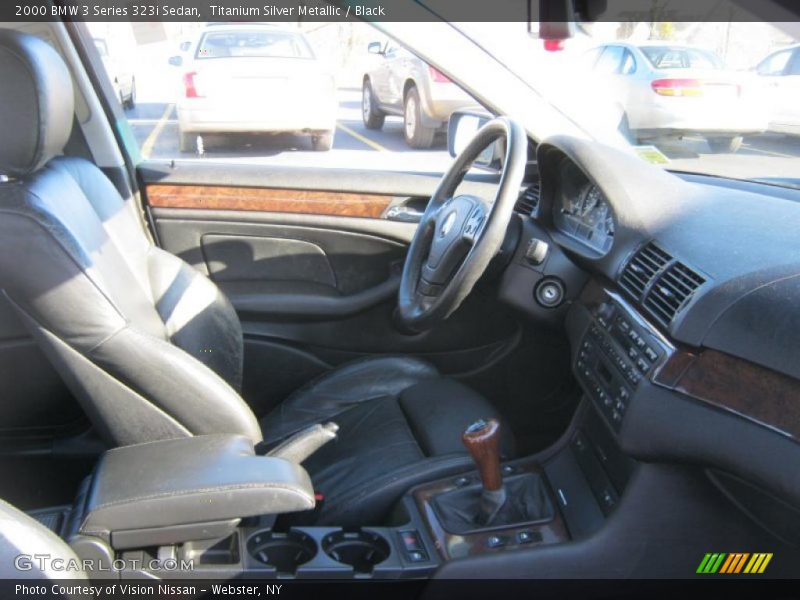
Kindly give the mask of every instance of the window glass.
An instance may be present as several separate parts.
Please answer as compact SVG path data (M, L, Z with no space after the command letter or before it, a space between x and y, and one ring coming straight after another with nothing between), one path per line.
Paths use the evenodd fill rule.
M620 73L627 75L634 73L636 69L636 63L635 59L633 55L630 51L626 49L624 54L623 61Z
M699 50L688 48L681 48L662 46L643 46L641 50L652 66L658 69L721 69L723 66L721 59L711 53Z
M800 51L795 50L793 59L791 64L787 72L788 75L800 75Z
M686 57L689 68L708 69L713 69L722 68L722 61L713 55L699 50L690 49L686 51Z
M613 74L619 73L624 53L624 48L619 46L607 46L604 50L595 66L595 70L600 73Z
M487 110L450 79L470 82L483 103L521 122L536 141L558 133L582 134L615 147L631 146L645 160L677 170L779 182L790 180L800 189L797 160L800 155L800 101L794 81L773 81L764 74L800 74L797 40L776 24L747 22L593 23L576 28L572 37L556 45L541 39L523 23L431 23L391 29L393 39L365 22L207 23L173 22L129 23L89 22L88 27L116 96L121 103L144 159L238 162L297 166L393 170L441 173L452 163L447 151L447 122L453 110ZM463 51L466 46L442 41L455 30L474 51L489 55L484 62ZM403 46L404 39L431 58L433 69ZM500 77L497 64L505 65Z
M242 23L230 22L208 23L87 23L89 28L113 89L125 112L144 159L212 160L298 166L443 172L451 163L446 140L447 122L453 110L483 107L442 72L433 68L367 23L333 22Z
M759 74L771 76L780 75L783 73L792 55L790 50L780 52L776 53L762 62L757 69Z
M210 32L203 35L197 49L196 58L201 59L247 57L258 58L314 58L311 49L299 35L283 32L246 30L234 31Z

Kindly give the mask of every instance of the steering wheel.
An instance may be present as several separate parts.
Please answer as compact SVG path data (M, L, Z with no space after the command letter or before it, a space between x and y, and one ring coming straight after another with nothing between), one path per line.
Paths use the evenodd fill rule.
M407 329L417 332L425 331L452 314L468 295L502 245L523 180L527 159L527 136L519 123L504 117L498 117L485 124L456 158L441 180L422 217L408 251L401 278L398 302L398 317ZM494 201L490 203L471 195L452 196L474 162L486 148L502 138L506 143L505 157Z

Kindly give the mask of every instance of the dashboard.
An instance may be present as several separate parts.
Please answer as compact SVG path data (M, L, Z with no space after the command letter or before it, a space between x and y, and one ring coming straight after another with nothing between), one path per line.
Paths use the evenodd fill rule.
M623 151L585 140L559 136L541 142L537 147L538 186L537 202L522 205L520 242L498 289L500 299L539 322L564 323L572 350L572 368L587 400L593 404L624 451L637 460L698 463L737 475L800 507L800 479L775 466L777 456L800 460L800 317L796 307L800 294L800 251L795 238L800 226L800 193L784 188L670 172ZM542 302L556 296L558 303Z
M601 189L595 184L570 160L564 159L560 167L558 198L554 206L553 221L558 230L575 240L602 254L606 253L612 248L615 230L614 217L608 201Z

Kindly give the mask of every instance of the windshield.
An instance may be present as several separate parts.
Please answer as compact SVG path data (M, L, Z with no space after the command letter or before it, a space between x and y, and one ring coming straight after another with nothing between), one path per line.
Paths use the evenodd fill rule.
M549 48L522 24L461 24L460 30L510 70L590 138L628 150L667 169L800 187L800 46L782 25L756 22L719 23L598 23L576 27L573 37ZM524 119L524 108L516 114Z

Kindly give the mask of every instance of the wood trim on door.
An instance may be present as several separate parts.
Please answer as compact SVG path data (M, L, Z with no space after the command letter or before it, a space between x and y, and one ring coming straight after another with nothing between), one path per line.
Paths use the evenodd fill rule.
M151 184L146 186L146 193L149 205L155 208L170 208L245 211L310 214L330 216L355 217L376 219L382 216L395 197L387 195L324 191L264 188L188 185Z

